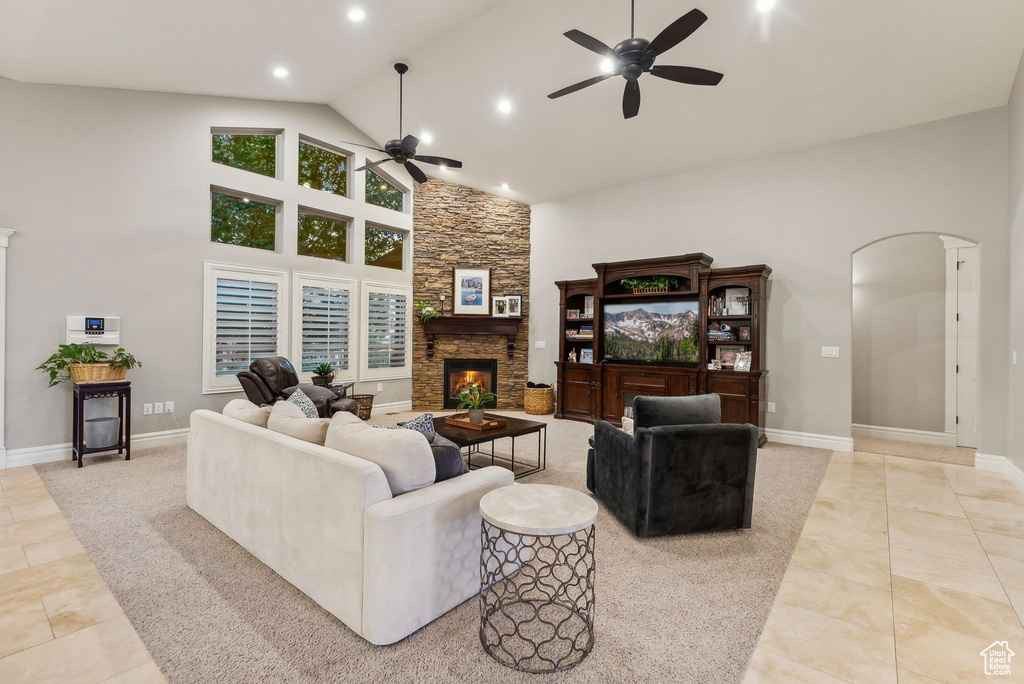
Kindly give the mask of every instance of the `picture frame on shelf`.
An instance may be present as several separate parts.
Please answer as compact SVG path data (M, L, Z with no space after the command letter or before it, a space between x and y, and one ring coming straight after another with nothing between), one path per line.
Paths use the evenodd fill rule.
M507 297L492 296L492 316L499 317L508 317L508 302Z
M507 300L507 315L510 317L522 317L522 295L509 295L504 298Z
M734 371L749 372L751 367L752 352L748 351L745 351L737 353L733 369Z
M590 295L586 295L584 298L584 307L582 317L587 318L594 318L594 296Z
M578 329L568 328L566 331L566 339L574 339L578 337Z
M482 268L456 267L453 271L453 315L490 315L491 300L490 295L491 268Z
M580 362L585 363L592 364L594 360L594 352L592 348L583 348L580 352Z
M580 313L581 313L579 309L566 309L566 318L570 320L576 320L580 318Z
M737 339L740 341L751 341L751 327L747 326L738 326L738 332Z
M716 359L710 362L709 366L709 370L714 370L718 371L722 370L722 364L720 360Z
M745 347L737 345L720 345L716 347L716 360L720 362L723 369L732 369L736 362L738 354L745 352Z
M726 288L725 293L725 314L730 316L743 315L749 314L750 291L744 287L736 287L734 288Z

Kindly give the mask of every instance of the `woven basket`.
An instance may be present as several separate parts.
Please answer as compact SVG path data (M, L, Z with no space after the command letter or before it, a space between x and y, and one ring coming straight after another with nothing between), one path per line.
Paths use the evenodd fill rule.
M524 407L527 414L536 415L544 415L552 413L554 409L553 394L553 388L532 388L524 386Z
M374 395L370 394L362 394L360 395L352 395L349 397L357 402L358 408L358 417L364 421L368 420L371 416Z
M85 364L75 363L69 365L73 381L77 384L82 384L123 381L126 377L127 369L120 367L115 368L108 364Z

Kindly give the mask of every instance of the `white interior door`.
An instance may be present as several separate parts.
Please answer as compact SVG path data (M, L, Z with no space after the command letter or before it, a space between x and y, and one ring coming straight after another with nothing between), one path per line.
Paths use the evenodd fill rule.
M977 352L979 288L978 247L962 247L957 249L957 340L956 429L958 446L976 448L978 444L978 356Z

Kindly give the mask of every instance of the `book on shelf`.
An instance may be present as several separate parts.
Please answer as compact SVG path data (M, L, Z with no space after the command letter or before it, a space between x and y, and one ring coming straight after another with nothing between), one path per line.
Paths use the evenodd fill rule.
M593 334L593 325L581 325L579 329L581 334Z

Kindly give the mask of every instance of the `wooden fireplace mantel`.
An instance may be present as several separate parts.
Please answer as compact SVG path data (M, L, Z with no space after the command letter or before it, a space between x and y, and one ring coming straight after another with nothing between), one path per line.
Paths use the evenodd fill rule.
M507 358L514 358L515 342L522 317L503 317L468 315L451 315L432 319L423 325L427 340L427 358L434 357L434 339L436 335L501 335L507 337Z

